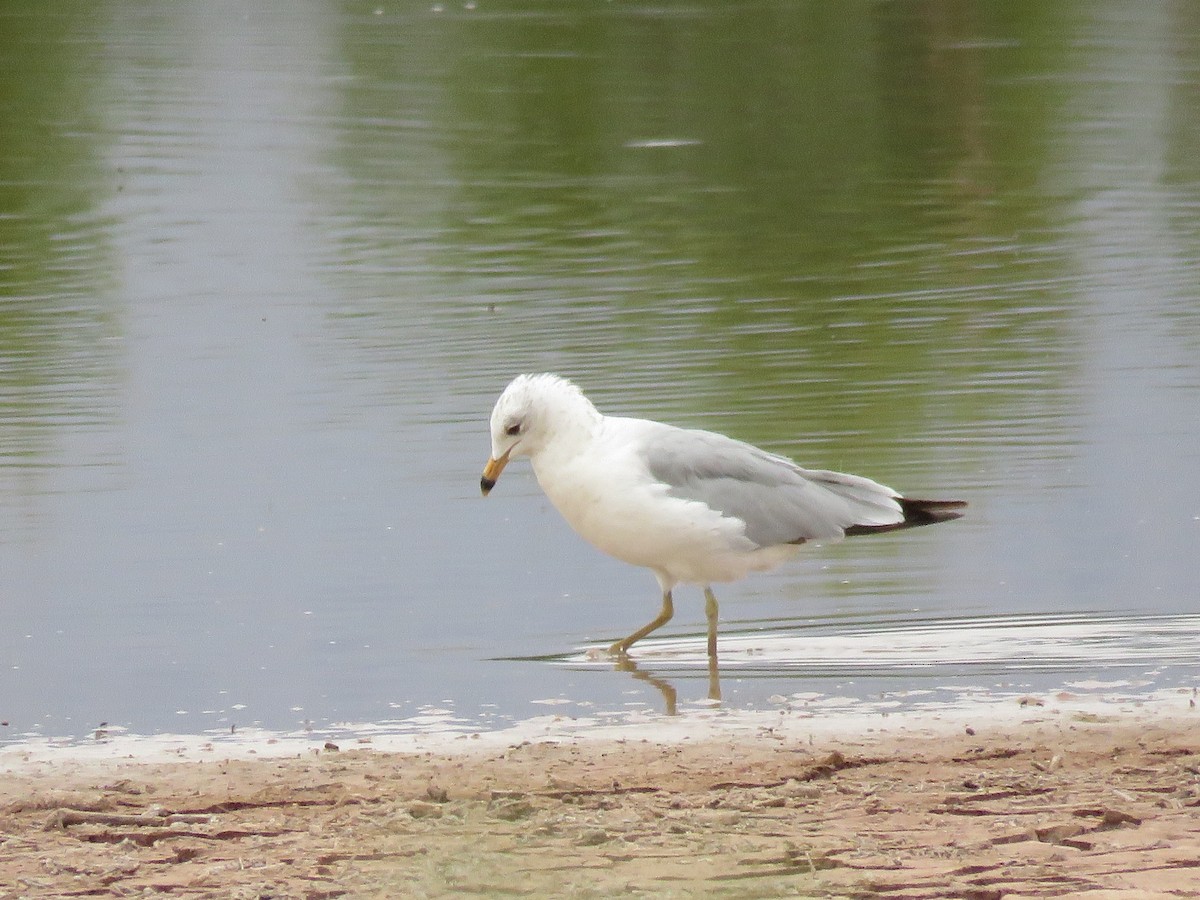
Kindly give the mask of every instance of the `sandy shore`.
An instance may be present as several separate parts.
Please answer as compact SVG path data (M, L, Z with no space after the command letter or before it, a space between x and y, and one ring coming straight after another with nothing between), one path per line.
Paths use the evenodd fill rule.
M94 757L52 748L0 752L0 897L140 896L266 898L501 896L606 897L623 894L675 897L1175 897L1200 895L1200 727L1189 697L1179 693L1153 703L1081 705L1057 698L1031 698L987 713L843 723L837 728L801 717L733 729L634 727L615 733L420 741L401 751L374 737L336 746L280 744L231 752L211 746L176 751L177 759Z

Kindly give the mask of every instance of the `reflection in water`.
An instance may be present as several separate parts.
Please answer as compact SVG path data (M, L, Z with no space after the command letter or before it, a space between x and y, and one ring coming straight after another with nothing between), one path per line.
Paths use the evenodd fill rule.
M796 626L779 622L743 623L740 631L722 636L719 653L728 677L774 681L791 672L794 685L821 687L818 692L800 691L795 696L811 700L827 692L833 682L838 693L879 699L882 685L899 708L906 698L923 700L935 692L944 695L988 688L1063 684L1064 673L1077 673L1085 679L1074 686L1090 689L1108 687L1162 688L1195 686L1194 663L1200 656L1200 616L1184 615L1137 618L1080 614L974 618L913 622L858 620ZM678 715L679 683L707 678L706 701L723 700L717 658L708 655L703 637L649 639L640 644L637 656L613 658L597 647L542 660L570 670L603 671L612 666L655 688L661 696L665 715Z
M640 669L635 661L627 655L618 655L614 663L614 670L631 673L635 679L648 683L661 693L662 698L664 714L670 716L678 715L677 706L678 691L670 682ZM714 665L717 661L712 657Z
M65 15L23 15L10 4L0 15L5 68L3 97L6 125L0 143L0 498L14 517L0 515L0 541L21 539L26 528L40 528L49 511L29 497L59 488L52 470L64 445L71 447L76 471L71 488L86 490L110 485L109 470L117 461L118 451L106 437L117 411L121 322L115 297L118 263L113 257L112 223L100 207L111 185L102 158L108 139L89 131L87 110L103 104L100 87L101 64L96 54L65 52L79 37L79 23Z
M743 674L757 672L767 675L787 670L802 670L821 676L840 673L868 675L921 670L942 673L961 667L991 673L1118 668L1123 667L1189 665L1200 653L1200 616L1192 614L1136 617L1076 613L922 620L848 619L798 626L785 622L739 623L740 629L721 638L719 655L727 669ZM645 671L698 670L707 659L706 640L690 637L649 639L640 645L637 657ZM604 658L592 647L575 654L552 658L562 665L587 669Z
M657 676L640 668L635 660L626 654L618 654L614 662L614 670L631 673L634 678L649 684L660 692L663 702L663 711L665 715L672 716L678 715L678 691L666 678ZM708 683L707 700L719 703L722 699L718 656L714 654L706 654L707 661Z

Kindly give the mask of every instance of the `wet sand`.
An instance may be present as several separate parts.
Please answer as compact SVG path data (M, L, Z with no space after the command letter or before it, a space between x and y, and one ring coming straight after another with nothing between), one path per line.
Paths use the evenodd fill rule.
M1166 898L1200 894L1200 733L1191 693L1178 692L1152 703L1073 704L1070 699L1032 698L972 714L916 718L901 716L834 727L801 717L735 730L642 727L559 736L420 739L402 751L373 736L339 744L242 748L235 754L213 745L174 754L95 759L51 748L0 752L0 897L144 896L266 898L510 896L603 897L625 894L671 897L1005 897Z

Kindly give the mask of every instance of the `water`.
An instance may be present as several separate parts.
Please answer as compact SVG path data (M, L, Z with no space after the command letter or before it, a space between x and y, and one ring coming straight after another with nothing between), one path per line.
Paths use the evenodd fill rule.
M812 465L867 474L911 494L968 499L970 516L951 525L814 549L796 564L719 590L728 646L719 685L727 707L757 709L794 694L866 695L960 684L1007 691L1095 681L1195 687L1200 531L1200 23L1189 7L1105 3L932 5L783 3L576 6L473 4L270 3L173 6L7 3L0 17L5 128L0 144L0 721L0 738L86 734L102 720L143 733L387 721L417 723L445 714L480 728L544 712L663 710L662 682L686 705L708 701L699 592L681 589L668 641L646 647L635 674L590 659L582 648L626 634L658 610L653 578L596 553L568 530L518 464L486 502L477 495L492 401L515 372L553 370L575 377L603 410L722 430Z

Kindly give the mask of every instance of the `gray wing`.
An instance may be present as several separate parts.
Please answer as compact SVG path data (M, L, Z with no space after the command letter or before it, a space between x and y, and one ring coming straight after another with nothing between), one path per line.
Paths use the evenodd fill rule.
M790 460L713 432L680 429L665 425L645 431L642 451L652 477L668 486L668 495L703 503L725 515L744 521L748 538L761 547L819 539L839 539L849 527L891 525L904 520L896 491L865 478L828 471L802 469Z

